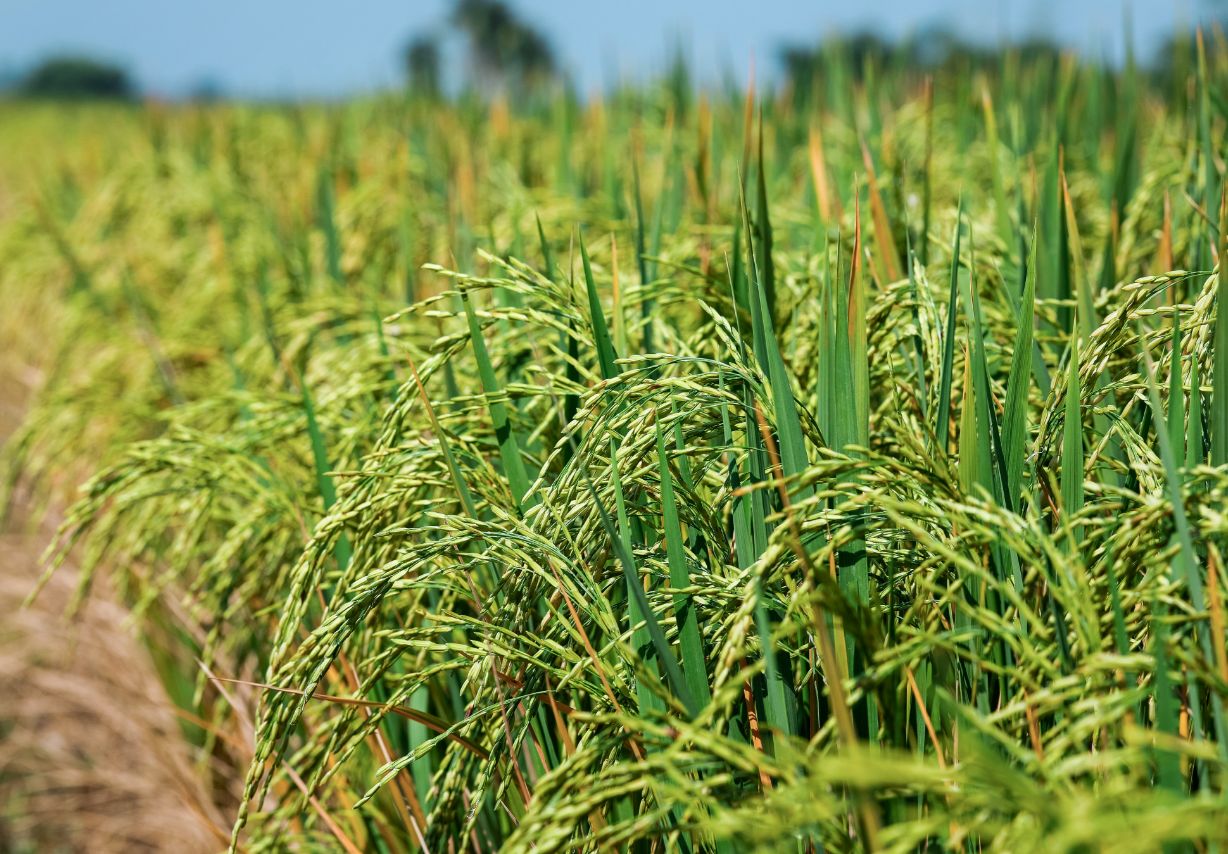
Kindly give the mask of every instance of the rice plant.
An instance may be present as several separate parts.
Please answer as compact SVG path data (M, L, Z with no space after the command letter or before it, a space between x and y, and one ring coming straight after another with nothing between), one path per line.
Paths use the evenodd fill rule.
M248 751L230 842L233 850L486 851L1216 850L1226 842L1228 660L1222 546L1228 530L1228 327L1218 316L1227 209L1221 153L1228 54L1218 31L1166 61L1166 75L1007 50L984 64L933 72L824 51L813 85L775 93L709 92L692 102L667 81L581 102L566 92L518 103L385 97L334 108L224 107L153 112L115 106L97 120L124 128L115 141L81 131L5 225L5 299L41 280L37 333L17 355L46 371L23 428L5 449L10 475L54 504L86 473L47 556L49 573L72 552L90 574L106 571L180 667L170 677L195 722L184 733L203 757Z

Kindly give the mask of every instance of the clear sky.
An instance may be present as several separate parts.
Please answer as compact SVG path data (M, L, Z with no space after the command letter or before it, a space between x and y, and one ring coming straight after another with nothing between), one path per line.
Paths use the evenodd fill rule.
M52 52L88 52L123 62L145 90L180 96L208 80L236 95L332 97L392 84L399 78L399 50L412 33L444 30L450 0L147 0L0 0L0 73L15 74ZM729 66L744 77L752 61L767 72L775 68L776 49L785 41L813 42L826 32L872 28L896 37L933 23L945 23L965 35L989 41L1032 33L1046 34L1091 54L1122 56L1124 7L1130 5L1138 49L1145 54L1159 38L1212 12L1218 0L512 0L514 8L549 35L564 63L585 90L596 89L619 75L650 73L661 68L675 45L681 44L703 76Z

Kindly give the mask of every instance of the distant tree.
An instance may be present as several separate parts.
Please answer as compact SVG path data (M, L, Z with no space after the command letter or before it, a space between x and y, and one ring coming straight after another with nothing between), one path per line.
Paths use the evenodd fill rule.
M1171 91L1175 97L1184 98L1180 91L1192 75L1197 74L1198 34L1201 28L1204 49L1212 59L1220 48L1220 39L1216 34L1228 28L1228 19L1213 19L1199 27L1176 30L1163 39L1156 47L1151 64L1153 76L1158 85ZM1208 2L1208 7L1215 7L1215 3Z
M464 32L469 42L471 64L476 74L484 83L519 88L531 87L553 77L556 71L556 63L553 51L546 37L531 25L520 19L510 6L501 0L457 0L451 21Z
M192 86L188 93L188 99L192 102L200 104L216 103L225 99L226 93L224 86L215 78L207 77L199 80Z
M847 59L855 75L859 77L864 74L866 68L872 66L881 66L898 60L906 49L875 32L863 31L839 42L838 46L840 51Z
M436 38L426 35L419 35L410 40L404 52L405 69L409 84L414 91L433 97L439 95L441 75L440 71L441 61L440 52Z
M673 56L666 76L666 80L675 108L681 117L687 115L690 108L691 96L693 88L689 64L682 44L678 43L674 49Z
M963 39L956 33L938 24L923 29L912 38L902 41L893 41L873 32L862 32L848 36L830 37L815 45L785 44L777 54L785 78L799 102L806 102L827 69L850 68L855 79L862 79L869 69L891 67L966 73L977 71L992 73L998 68L1002 48L1030 64L1049 64L1056 68L1062 56L1062 47L1047 38L1034 36L999 47L992 47Z
M866 31L849 36L829 37L816 46L793 44L783 45L778 53L778 58L787 81L797 97L807 99L815 83L820 77L825 67L832 65L839 68L850 68L858 80L868 66L880 66L897 58L902 50L899 46L874 33Z
M134 88L126 71L119 66L87 57L64 56L46 59L29 72L20 84L19 91L29 97L75 99L127 99L133 96Z

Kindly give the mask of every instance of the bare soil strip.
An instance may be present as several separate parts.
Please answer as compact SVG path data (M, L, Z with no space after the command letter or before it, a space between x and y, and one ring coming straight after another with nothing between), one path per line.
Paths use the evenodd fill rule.
M51 522L34 525L20 503L0 535L0 852L70 851L103 854L140 851L206 852L221 849L228 824L213 805L198 774L175 713L148 654L132 630L125 610L103 579L77 616L68 621L64 614L77 580L72 566L57 574L31 607L21 607L40 573L40 554L54 529ZM20 392L0 394L0 442L9 435L22 408ZM13 392L16 384L2 383L0 392Z

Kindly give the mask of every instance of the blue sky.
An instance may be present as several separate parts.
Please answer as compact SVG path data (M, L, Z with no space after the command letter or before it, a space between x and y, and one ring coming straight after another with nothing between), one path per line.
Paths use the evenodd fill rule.
M450 0L206 0L0 0L0 73L15 73L51 52L89 52L122 61L145 89L169 95L183 94L208 80L237 95L334 97L394 83L398 78L400 48L412 32L442 30ZM651 73L662 68L674 45L681 43L701 75L710 77L726 66L744 76L753 60L760 69L773 69L776 49L783 41L813 41L825 33L870 27L898 37L934 22L948 23L963 34L990 41L1040 31L1088 53L1121 56L1123 8L1130 3L1138 47L1144 52L1160 37L1209 13L1214 0L673 0L520 0L512 5L551 37L563 61L587 92L620 75Z

